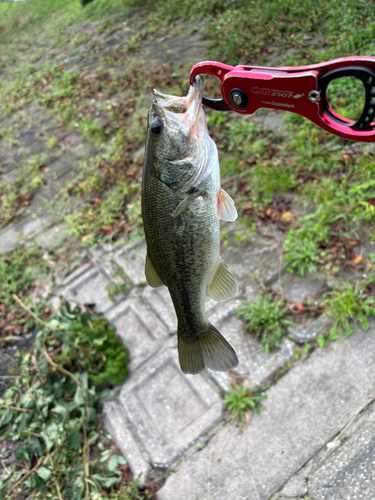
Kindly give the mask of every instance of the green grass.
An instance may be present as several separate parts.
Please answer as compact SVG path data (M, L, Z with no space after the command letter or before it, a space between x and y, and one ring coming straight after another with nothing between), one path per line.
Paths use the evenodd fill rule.
M263 393L268 387L259 387L250 389L241 385L239 385L234 388L230 387L227 394L224 399L224 404L226 405L226 409L230 412L232 420L239 420L240 422L244 422L245 417L249 412L257 413L266 408L260 403L268 397Z
M334 324L330 331L328 339L333 340L337 339L340 334L351 335L353 331L353 325L359 323L363 331L367 331L369 327L369 316L375 316L375 297L371 285L375 280L375 275L371 275L370 277L356 284L350 283L343 283L344 287L342 290L337 286L333 291L326 294L325 299L325 311L327 315L334 320Z
M272 350L279 347L282 337L287 334L286 326L294 324L286 318L287 310L284 301L278 299L270 293L262 292L256 302L249 303L245 302L236 310L236 315L245 320L244 332L253 333L256 339L260 340L267 354Z

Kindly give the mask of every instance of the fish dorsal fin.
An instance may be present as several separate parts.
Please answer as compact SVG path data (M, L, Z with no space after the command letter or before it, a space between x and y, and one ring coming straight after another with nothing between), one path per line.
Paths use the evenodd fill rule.
M145 273L147 282L151 287L155 288L163 285L164 284L160 277L159 276L154 266L148 253L147 252L145 268Z
M208 286L207 287L207 291L211 298L217 301L222 301L228 299L232 297L237 293L239 288L236 279L232 274L227 266L221 258L219 257L215 271L215 272Z
M228 221L232 222L236 220L238 216L238 214L233 201L231 197L226 193L226 191L221 188L218 195L217 202L217 217L224 221Z

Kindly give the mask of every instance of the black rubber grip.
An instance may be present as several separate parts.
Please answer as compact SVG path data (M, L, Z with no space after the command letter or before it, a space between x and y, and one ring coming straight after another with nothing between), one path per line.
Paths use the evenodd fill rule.
M332 71L320 77L318 84L318 89L320 93L321 103L326 114L335 121L352 129L362 131L373 130L375 127L372 123L375 116L375 71L363 66L350 66L345 68ZM352 76L357 78L362 81L365 89L365 101L363 110L361 116L356 122L351 124L339 119L338 117L332 114L327 101L326 92L329 83L333 80L339 78L346 77L348 76Z

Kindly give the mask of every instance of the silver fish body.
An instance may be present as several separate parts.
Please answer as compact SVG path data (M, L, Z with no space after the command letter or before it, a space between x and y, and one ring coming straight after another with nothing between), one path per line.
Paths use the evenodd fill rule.
M237 216L233 201L220 187L220 172L216 145L209 136L201 103L203 80L199 76L186 97L165 96L156 91L149 118L142 186L142 212L147 246L146 277L149 284L154 287L164 285L168 287L178 319L178 346L181 369L186 373L198 373L206 367L223 371L235 367L238 362L235 352L214 326L208 322L205 312L205 297L207 291L215 300L223 300L232 296L238 291L237 282L219 256L220 228L219 219L234 220Z

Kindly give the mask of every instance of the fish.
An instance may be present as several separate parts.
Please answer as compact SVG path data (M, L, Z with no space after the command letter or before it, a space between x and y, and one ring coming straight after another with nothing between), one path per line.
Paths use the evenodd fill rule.
M187 95L182 97L167 95L154 89L152 106L148 114L148 126L142 180L142 214L147 250L145 269L147 283L152 287L167 286L174 306L178 321L177 333L179 362L182 372L190 374L200 373L206 368L218 371L226 371L238 365L238 358L233 348L216 328L207 319L205 311L206 292L217 302L232 298L238 291L238 282L219 255L220 237L220 221L234 221L238 215L232 198L221 188L218 153L216 145L209 135L202 105L203 77L197 76Z

